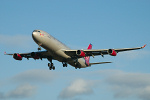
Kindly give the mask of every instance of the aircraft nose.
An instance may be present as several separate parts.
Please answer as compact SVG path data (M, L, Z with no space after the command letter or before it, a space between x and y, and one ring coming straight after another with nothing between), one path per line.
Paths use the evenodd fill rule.
M33 32L32 35L34 38L36 34L36 32Z
M39 33L37 32L33 32L32 35L32 37L37 37Z
M32 34L32 38L35 40L39 39L38 38L38 34L40 33L37 32L33 32Z

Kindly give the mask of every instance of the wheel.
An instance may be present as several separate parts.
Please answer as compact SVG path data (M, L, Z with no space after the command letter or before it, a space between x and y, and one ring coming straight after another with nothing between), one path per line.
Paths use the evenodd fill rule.
M49 71L50 70L53 68L49 67Z
M48 67L52 66L50 65L52 64L48 63Z
M38 51L42 49L40 48L38 48Z
M65 62L63 62L63 67L67 67L67 63Z
M67 67L67 64L65 64L65 67Z
M67 64L63 64L63 67L67 67Z
M53 67L53 70L55 70L55 67Z

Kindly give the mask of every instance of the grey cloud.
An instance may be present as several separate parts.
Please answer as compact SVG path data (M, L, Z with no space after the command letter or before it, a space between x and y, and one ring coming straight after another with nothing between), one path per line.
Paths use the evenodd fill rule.
M115 74L111 76L107 79L107 83L108 82L112 84L125 86L140 87L144 87L148 85L150 85L150 81L149 78L150 74L135 73L123 73L125 72L119 74Z
M58 75L53 72L52 72L48 70L36 69L32 69L34 70L29 70L16 75L17 76L12 77L12 79L11 79L13 82L17 82L26 83L26 82L31 83L47 83L52 82L53 79L54 81L54 77L55 79Z
M120 71L120 72L117 71L113 73L109 76L108 75L104 82L109 84L109 88L110 88L113 93L114 91L114 97L117 98L123 98L132 97L134 96L143 100L150 100L150 78L149 80L150 74L140 73L128 73ZM107 74L107 71L106 72Z
M69 86L63 89L59 95L59 98L64 99L70 99L76 96L83 95L89 95L93 93L94 82L87 80L89 81L81 79L76 79L78 80L73 81Z
M6 99L15 98L13 99L18 98L27 98L32 96L37 93L35 92L39 90L38 89L36 86L38 86L40 84L47 84L51 83L54 79L55 78L59 75L51 71L47 70L39 69L34 69L32 70L28 70L20 73L14 76L7 80L6 84L9 85L13 85L15 83L17 85L19 85L13 90L9 91L6 93L0 91L0 99ZM29 84L34 84L34 86L32 85Z
M32 38L31 36L23 35L17 35L13 36L9 35L0 35L0 44L7 46L14 46L25 47L29 47L30 42L31 44Z
M150 54L150 52L145 50L139 50L135 51L129 51L121 53L119 53L119 56L117 56L128 60L133 60L139 58L137 59L142 58L146 56L149 56Z
M98 74L101 78L98 80L88 80L80 79L72 81L70 85L65 88L60 92L59 97L61 99L72 99L82 95L88 95L94 93L94 88L102 88L111 92L114 94L114 98L122 98L126 99L131 97L135 97L142 100L150 100L150 78L149 80L150 74L142 73L131 73L124 72L120 70L114 70L108 69L110 70L102 70L91 72L90 71L90 76L98 76ZM85 74L86 74L88 78L88 76L86 72L82 73ZM106 87L101 87L101 86L105 86Z
M141 90L143 91L139 91L139 94L138 92L139 95L138 94L139 97L140 98L144 100L150 100L150 85L146 87Z
M4 99L17 98L27 98L33 96L36 92L36 86L33 86L29 84L25 84L21 85L17 87L15 87L17 88L9 92L4 94L5 93L0 93L0 99Z
M0 92L0 99L4 99L5 97L4 93Z

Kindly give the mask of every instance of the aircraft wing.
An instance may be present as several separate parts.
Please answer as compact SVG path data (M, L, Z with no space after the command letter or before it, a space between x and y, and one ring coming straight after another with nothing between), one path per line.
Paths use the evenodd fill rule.
M85 57L81 55L81 53L85 53L83 55L85 54L85 56L94 56L92 57L99 55L103 55L101 56L109 54L113 56L116 56L117 53L120 52L134 50L141 49L145 47L147 45L145 45L141 47L131 48L127 48L113 49L106 49L92 50L93 49L89 50L64 50L64 52L68 55L72 57L79 57L77 58Z
M12 56L17 55L17 56L20 55L22 57L24 57L28 59L29 58L39 59L40 57L40 59L45 58L47 58L49 56L49 52L47 51L37 51L39 52L35 52L25 53L19 53L7 54L6 52L3 54L8 55L14 55Z

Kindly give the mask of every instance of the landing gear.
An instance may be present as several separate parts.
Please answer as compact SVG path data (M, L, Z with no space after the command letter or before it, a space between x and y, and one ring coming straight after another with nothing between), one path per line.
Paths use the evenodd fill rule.
M53 70L51 69L55 70L55 65L54 67L53 63L48 63L49 70Z
M75 60L74 58L74 63L77 68L79 61L78 63L78 58L76 58Z
M76 69L80 68L79 69L81 68L78 61L78 58L74 60L75 68Z
M49 63L48 64L49 70L53 70L51 69L55 70L55 67L53 63L52 62L52 57L48 57L50 58L46 58L51 62Z
M63 62L63 67L67 67L67 63L65 62Z
M38 51L41 51L41 47L38 47Z
M38 51L41 51L41 45L43 44L39 44Z

